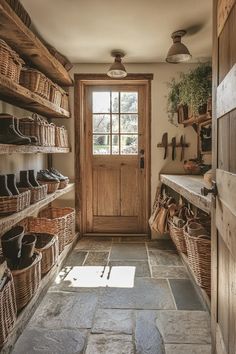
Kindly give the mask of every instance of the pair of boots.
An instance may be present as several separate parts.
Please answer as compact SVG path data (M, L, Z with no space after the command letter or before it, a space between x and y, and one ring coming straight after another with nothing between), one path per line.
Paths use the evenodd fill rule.
M37 177L39 180L46 181L53 181L60 182L68 180L68 177L67 177L63 175L57 170L55 168L51 168L48 170L40 170L38 173Z
M20 132L19 125L19 120L11 115L7 114L0 114L0 143L2 144L6 144L23 145L34 144L38 142L38 139L35 137L28 137L24 135Z
M32 258L34 253L36 241L36 236L32 234L24 234L24 228L21 226L16 226L10 230L3 235L1 239L2 247L3 254L7 261L8 265L10 269L17 269L26 267L30 265L32 261Z
M20 194L18 188L28 188L39 187L40 185L37 181L35 177L34 170L26 170L24 171L20 171L20 181L17 186L16 183L16 177L14 174L0 175L0 197L8 196L12 196Z

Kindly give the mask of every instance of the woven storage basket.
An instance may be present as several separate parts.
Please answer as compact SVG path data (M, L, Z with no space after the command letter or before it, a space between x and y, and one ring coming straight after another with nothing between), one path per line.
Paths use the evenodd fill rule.
M55 137L55 144L56 146L65 148L69 147L68 134L67 129L63 126L59 127L56 127L55 132L56 132Z
M170 218L168 222L170 235L177 249L180 253L183 253L187 254L186 242L185 240L183 227L180 228L174 225L174 224Z
M29 68L25 68L21 71L20 78L20 84L30 90L30 91L35 93L39 95L44 98L49 99L49 89L48 84L46 84L47 79L44 74L43 74L39 71L35 69Z
M7 340L10 333L14 327L16 320L17 313L16 300L14 284L13 279L11 272L7 269L8 280L4 287L0 293L0 349Z
M10 58L11 54L11 50L9 46L8 46L4 40L0 39L0 72L2 75L7 76L8 69L8 65Z
M58 221L60 225L60 229L63 230L63 237L64 245L66 245L72 242L75 236L75 210L72 208L55 208L51 207L45 209L39 213L39 217L48 218L46 219L53 220L58 220ZM59 249L60 247L60 236L59 238Z
M184 229L184 233L187 249L188 262L192 270L195 275L198 285L206 290L207 294L210 296L211 290L211 240L201 235L196 237L194 236L190 236L186 230L186 226Z
M42 254L41 267L41 271L42 275L46 274L53 266L57 261L59 253L58 238L56 235L49 234L43 233L33 233L37 236L36 247L37 251L41 253Z
M34 255L34 259L31 265L25 268L17 270L12 270L12 272L14 283L16 295L16 299L17 309L19 311L28 303L38 289L41 279L41 262L42 256L39 252L35 251Z
M67 187L69 183L69 179L67 178L66 180L62 181L60 181L59 188L57 189L63 189Z
M7 76L9 78L13 81L17 83L19 83L21 70L24 63L24 62L15 51L11 51L11 55L9 59L8 65Z
M26 208L30 205L31 194L30 191L24 191L26 192L21 193L18 195L6 197L0 197L0 215L7 215L15 213L20 211Z
M50 91L50 101L56 105L60 107L61 105L62 97L63 93L61 88L57 85L55 83L51 82Z
M41 185L47 185L47 192L48 194L55 193L58 189L60 185L60 182L52 181L40 181L42 180L38 181L40 184Z
M20 119L20 130L24 135L29 136L33 136L37 137L39 146L55 146L55 125L52 123L49 124L47 121L40 117L36 114L33 114L32 118L30 117Z
M61 102L61 108L62 108L67 111L69 111L69 97L68 93L64 92L63 91Z
M34 187L29 189L30 188L18 188L20 192L24 192L29 190L31 193L30 204L33 204L37 202L46 198L47 194L47 191L48 187L46 184L38 187Z

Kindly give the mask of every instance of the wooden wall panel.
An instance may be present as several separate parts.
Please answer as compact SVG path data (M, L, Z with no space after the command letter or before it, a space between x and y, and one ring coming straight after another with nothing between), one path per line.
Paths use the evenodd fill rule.
M103 232L110 233L136 233L137 231L138 218L136 217L111 217L113 216L107 217L103 217L99 216L101 217L94 217L94 221L93 232L97 232L99 233Z
M229 354L235 354L236 352L236 260L231 257L230 256L229 275L229 287L231 290L229 296L230 309L229 316L229 325L230 329L229 336ZM236 234L234 232L234 238L236 238Z
M98 202L94 201L94 204L97 204L97 215L104 216L116 216L120 215L120 170L116 169L98 168L97 171L97 183L95 196L97 196Z
M219 80L220 84L228 72L229 71L230 63L230 44L228 40L230 33L230 27L228 23L227 23L220 35L218 40L219 52L219 59L218 57L219 63L219 70L218 74Z
M217 27L218 36L219 35L224 27L228 17L235 3L235 0L219 0L218 2L217 25L218 29Z
M229 148L229 132L230 126L229 115L225 115L225 116L219 119L218 120L218 168L224 170L229 171L229 161L230 157Z
M236 135L235 137L236 131L236 110L235 110L230 113L230 143L229 150L230 158L229 167L229 171L236 174ZM235 46L236 48L236 45Z
M123 165L122 167L121 165L121 216L138 216L139 211L138 198L139 193L138 186L138 169L134 166Z
M228 35L230 35L229 39L231 43L230 48L230 67L232 67L236 62L236 46L235 42L236 24L236 1L229 16L229 25L230 31L229 29L230 34Z

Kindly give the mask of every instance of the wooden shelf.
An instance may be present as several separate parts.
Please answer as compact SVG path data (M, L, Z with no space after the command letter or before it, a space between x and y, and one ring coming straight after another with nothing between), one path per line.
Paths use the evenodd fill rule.
M202 176L188 175L171 175L161 174L160 177L161 182L171 188L178 193L198 208L210 214L211 208L211 196L201 196L201 188L205 186L204 181Z
M46 293L49 287L60 271L62 267L65 260L74 247L78 240L78 233L74 240L71 244L67 245L63 251L59 256L57 262L49 272L43 277L41 281L38 289L36 293L30 301L26 306L19 314L14 328L10 335L9 339L5 345L2 349L1 354L10 354L16 341L21 334L25 328L28 322L33 315Z
M211 117L207 114L203 114L205 115L200 115L197 117L193 117L186 120L181 123L186 127L187 126L192 126L194 124L199 124L199 123L211 121Z
M68 153L70 152L70 148L50 147L39 146L25 145L20 145L4 144L0 144L0 155L7 154L22 153L20 154L37 153L46 153L44 154L51 153Z
M46 198L36 203L31 205L27 208L17 213L13 214L9 216L3 217L0 218L0 234L2 234L8 230L16 224L25 218L34 214L51 202L69 192L74 190L74 184L72 183L65 188L61 190L56 191L55 193L49 194L48 194Z
M70 113L62 108L49 101L30 91L26 88L20 85L15 83L8 78L0 74L0 99L1 99L9 103L18 107L34 112L38 113L50 118L70 118Z
M39 38L27 27L24 24L8 4L5 0L0 0L0 37L6 41L14 50L16 50L25 61L31 63L55 82L62 86L71 86L73 82L69 74L63 66L48 50Z

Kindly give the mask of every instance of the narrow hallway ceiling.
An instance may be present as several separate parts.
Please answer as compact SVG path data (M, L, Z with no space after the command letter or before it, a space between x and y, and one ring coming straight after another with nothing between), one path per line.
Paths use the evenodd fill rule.
M166 54L172 42L170 37L173 30L186 29L189 33L183 38L183 42L187 45L193 57L194 62L211 57L212 0L123 0L116 1L106 0L42 0L38 1L26 0L21 0L31 17L37 31L43 38L62 52L74 63L111 63L110 50L115 49L122 49L127 53L126 62L137 63L152 63L165 61Z

